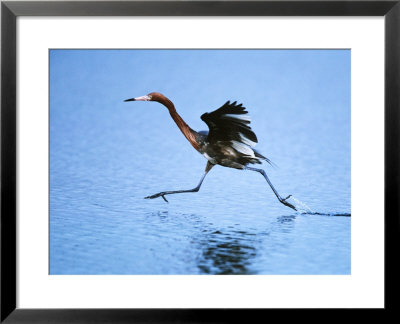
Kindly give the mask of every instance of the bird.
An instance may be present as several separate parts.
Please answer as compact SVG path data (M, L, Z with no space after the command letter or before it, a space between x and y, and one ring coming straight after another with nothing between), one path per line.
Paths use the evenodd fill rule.
M237 101L232 102L228 101L219 108L214 111L202 114L201 118L207 125L210 131L201 131L197 132L190 128L177 112L172 101L162 94L158 92L152 92L146 95L124 100L125 102L136 101L152 101L160 103L167 108L171 117L185 137L194 148L207 159L205 170L196 188L185 190L164 191L144 198L149 199L153 199L161 197L167 202L166 195L182 193L198 192L208 172L216 165L237 169L254 171L260 173L265 179L280 202L290 208L297 210L294 206L286 200L293 195L282 198L274 187L264 170L260 168L256 168L249 166L255 164L261 164L264 160L271 165L271 161L260 153L254 147L258 141L257 137L250 127L250 120L247 109L242 104L238 104Z

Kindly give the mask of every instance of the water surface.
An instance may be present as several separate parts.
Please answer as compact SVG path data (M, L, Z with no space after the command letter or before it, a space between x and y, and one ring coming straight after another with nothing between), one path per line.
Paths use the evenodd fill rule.
M97 51L54 50L50 58L50 274L351 274L351 217L333 215L351 214L350 175L350 51ZM147 200L143 197L165 190L188 189L197 186L207 161L191 147L171 119L166 109L157 103L139 102L123 103L124 99L146 94L152 91L161 91L174 102L178 111L190 126L198 131L208 128L200 119L200 115L215 109L228 100L237 100L247 107L252 117L252 127L259 139L258 150L272 160L278 167L263 166L281 196L291 194L315 213L300 214L279 203L262 176L256 172L235 170L217 166L211 170L205 179L200 192L167 196L169 205L161 199Z

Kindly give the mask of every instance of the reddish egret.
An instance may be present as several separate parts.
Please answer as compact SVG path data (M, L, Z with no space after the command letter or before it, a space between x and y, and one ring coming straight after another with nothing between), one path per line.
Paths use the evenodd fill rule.
M153 92L147 95L135 98L128 99L124 101L155 101L164 105L169 111L170 115L190 144L208 160L204 173L199 183L195 188L187 190L164 191L144 198L149 199L161 197L168 202L164 195L193 192L198 192L205 177L214 165L218 165L238 169L256 171L263 175L274 193L281 203L295 210L297 210L293 205L286 201L291 195L285 198L281 197L272 184L264 170L247 166L250 164L261 164L263 160L271 164L270 160L265 157L253 148L258 141L256 136L249 126L250 122L250 118L245 115L248 113L242 105L235 102L231 103L228 101L220 108L210 113L202 114L201 119L209 126L209 132L205 131L197 132L191 129L180 116L177 112L172 102L161 93Z

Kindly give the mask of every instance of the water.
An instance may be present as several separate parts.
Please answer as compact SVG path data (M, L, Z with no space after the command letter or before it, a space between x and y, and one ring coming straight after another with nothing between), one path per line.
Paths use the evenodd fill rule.
M158 62L159 77L126 74L127 69L138 71L137 62L149 62L160 53L146 53L145 57L133 51L61 51L51 57L50 144L50 274L351 274L350 126L349 81L349 69L337 70L350 59L341 51L318 51L271 53L246 53L254 56L243 69L253 74L252 87L268 82L259 71L259 60L301 60L294 72L307 79L300 83L281 71L286 78L278 93L279 74L263 91L249 92L230 82L229 91L224 92L219 82L214 86L221 90L212 99L204 93L215 94L212 78L207 93L204 88L195 100L188 95L195 93L198 85L190 81L193 73L203 80L202 70L211 57L194 51L176 59L174 51L163 51L163 61ZM166 190L195 188L203 173L207 161L191 147L170 118L166 109L157 103L139 102L123 103L124 99L142 95L154 90L163 91L176 105L178 111L191 127L198 130L208 129L199 118L202 113L216 109L227 100L239 100L251 111L252 127L259 139L258 150L272 160L278 167L262 166L281 196L294 195L290 199L301 211L296 212L279 203L263 177L257 172L236 170L215 166L207 176L199 192L167 196L168 204L160 198L150 200L143 197ZM219 67L221 74L237 65L233 53L232 60ZM185 92L179 85L166 82L166 78L186 83ZM198 67L186 73L191 60L195 60ZM337 66L329 69L323 68L336 62ZM304 70L309 71L310 77L304 76ZM282 95L286 87L292 91ZM176 68L171 72L171 60ZM174 79L174 72L181 77Z

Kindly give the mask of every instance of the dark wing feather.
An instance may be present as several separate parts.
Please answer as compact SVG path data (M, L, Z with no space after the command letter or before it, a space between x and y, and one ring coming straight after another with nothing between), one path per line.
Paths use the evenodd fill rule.
M201 116L201 118L208 126L210 130L207 139L210 143L221 141L234 141L243 142L253 147L258 142L255 134L250 127L250 119L244 115L248 114L245 107L235 102L231 103L228 100L222 107L210 113L206 113Z

